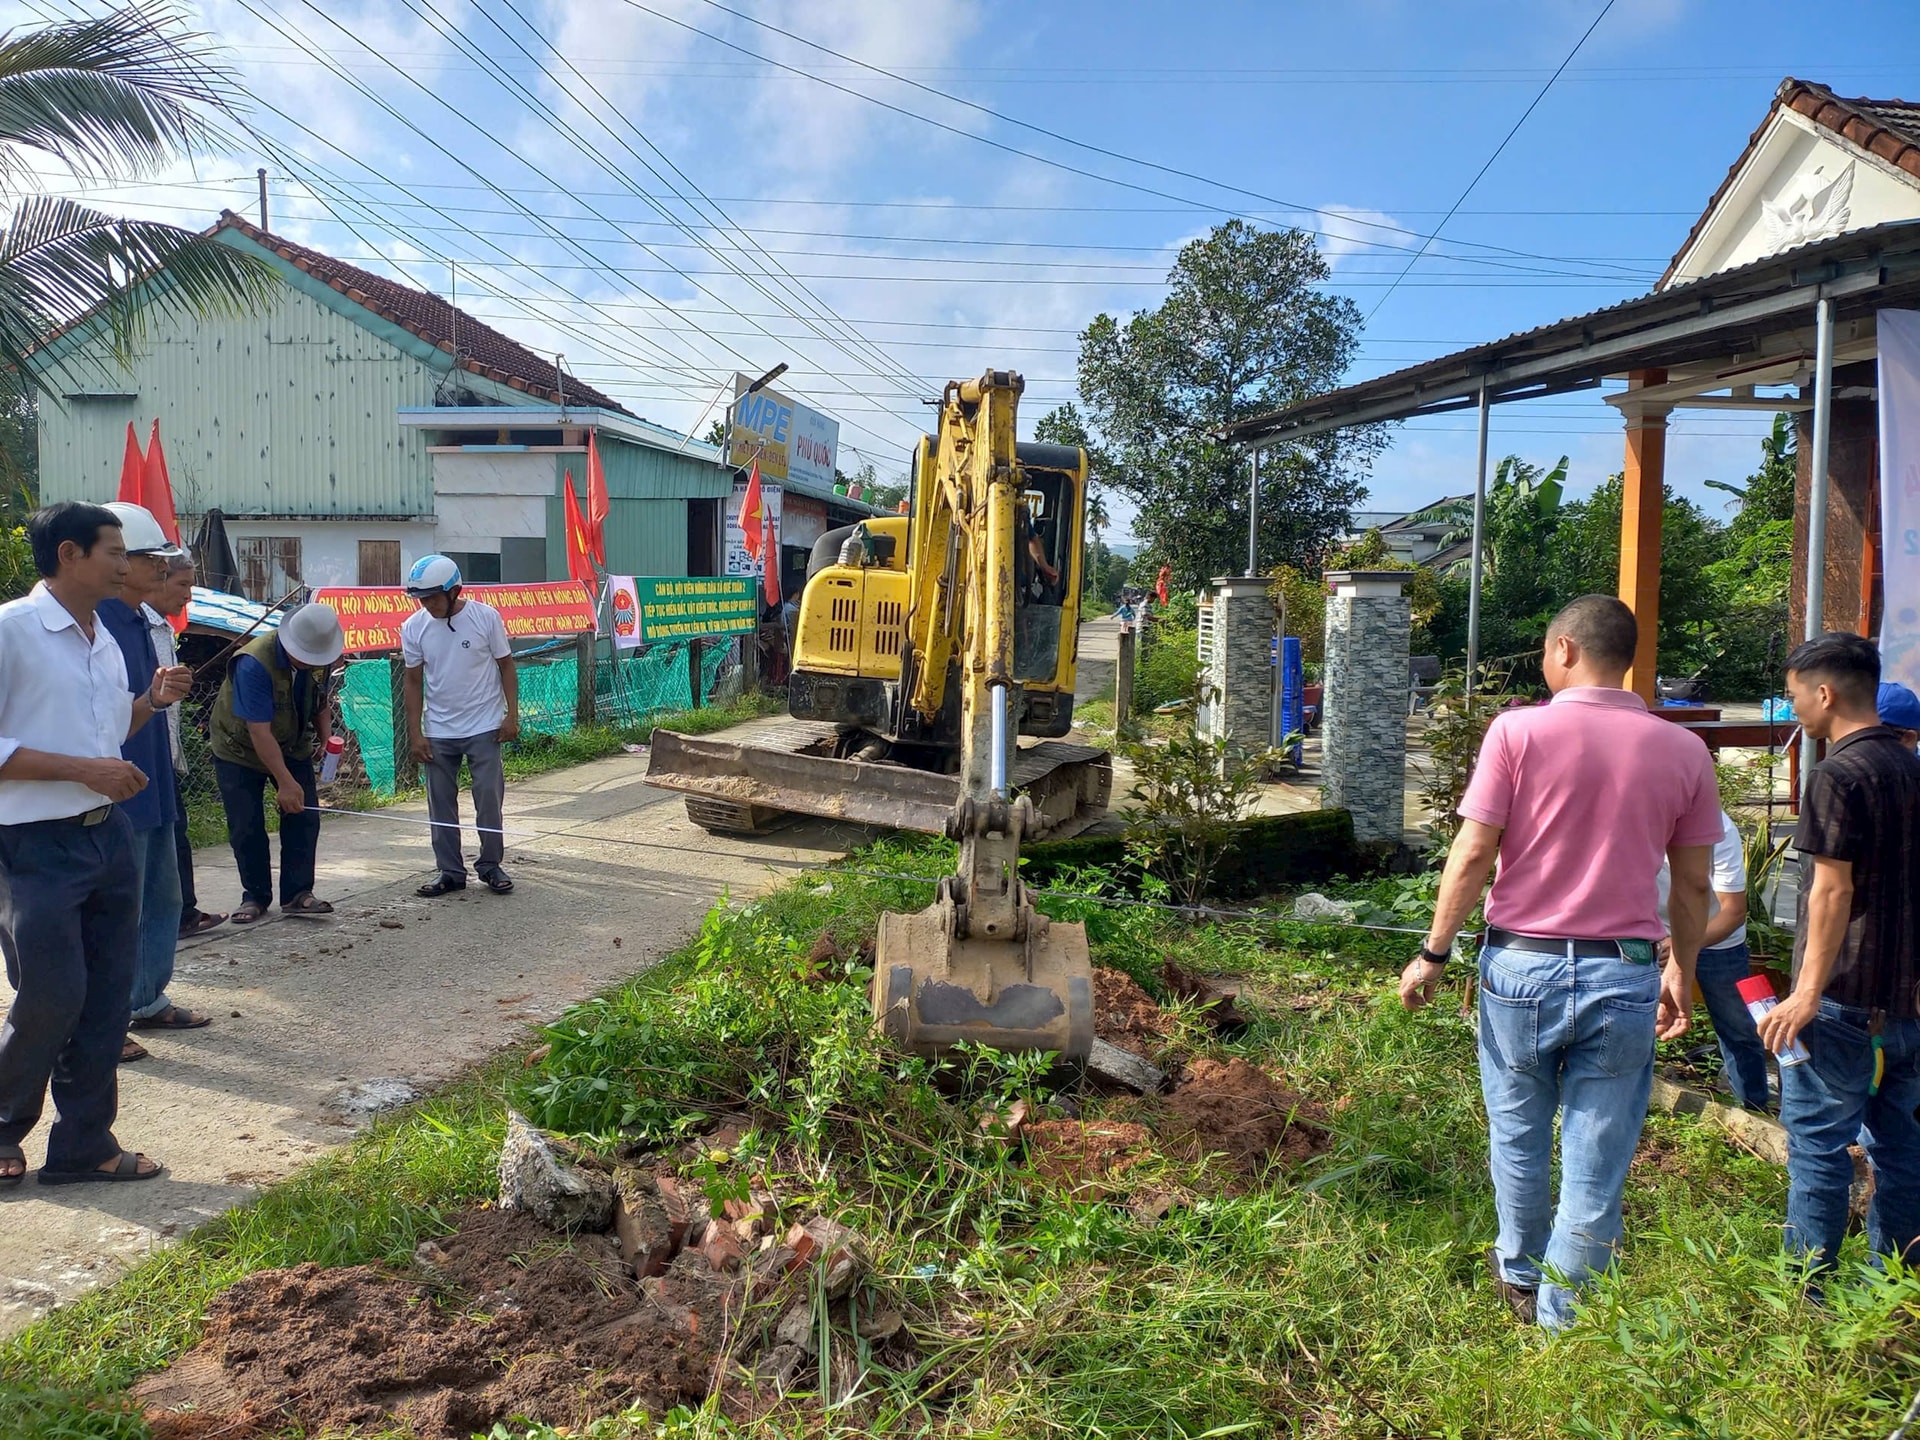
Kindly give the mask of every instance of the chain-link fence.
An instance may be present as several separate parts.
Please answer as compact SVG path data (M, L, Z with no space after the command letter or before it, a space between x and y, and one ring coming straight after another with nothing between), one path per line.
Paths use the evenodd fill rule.
M730 700L739 688L738 644L719 641L677 642L593 656L590 688L581 685L580 666L584 647L570 638L516 653L523 745L590 726L632 730L643 729L654 716ZM326 804L363 791L386 797L419 784L404 720L403 669L396 655L349 659L342 667L334 683L333 730L347 741L334 784L322 798ZM224 642L213 637L183 636L182 661L198 669L193 692L179 708L185 770L180 779L195 845L218 844L226 835L226 822L214 772L207 725L225 671ZM278 813L269 792L265 802L269 828L277 830Z

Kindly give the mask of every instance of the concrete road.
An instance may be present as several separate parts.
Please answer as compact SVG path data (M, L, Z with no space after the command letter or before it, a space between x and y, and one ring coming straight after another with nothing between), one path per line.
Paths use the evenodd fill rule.
M512 785L506 806L509 868L518 888L503 898L478 887L433 901L412 893L433 871L422 804L324 822L317 893L337 906L330 920L269 919L243 930L224 925L182 946L172 998L216 1017L210 1028L186 1033L140 1032L153 1057L121 1069L120 1141L167 1163L171 1174L152 1183L45 1188L33 1182L0 1193L0 1334L119 1274L128 1264L348 1138L371 1115L434 1087L582 999L678 948L721 892L750 896L803 867L835 857L863 836L856 827L808 821L759 840L712 837L687 822L680 798L644 785L645 756L624 755ZM229 911L240 897L230 853L202 850L195 860L202 906ZM41 1163L44 1127L26 1142L30 1166Z

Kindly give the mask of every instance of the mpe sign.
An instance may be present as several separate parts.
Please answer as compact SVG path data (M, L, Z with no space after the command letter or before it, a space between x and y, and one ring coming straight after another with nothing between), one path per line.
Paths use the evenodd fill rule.
M791 478L829 487L833 484L838 445L838 422L766 387L748 395L748 378L737 374L735 378L736 397L728 430L728 464L746 470L757 460L764 481L784 481Z

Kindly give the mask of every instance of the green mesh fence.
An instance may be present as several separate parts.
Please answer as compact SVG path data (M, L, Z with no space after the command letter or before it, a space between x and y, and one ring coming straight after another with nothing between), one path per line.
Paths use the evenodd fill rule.
M684 642L598 657L594 670L595 714L597 724L613 726L636 725L661 712L693 708L691 668ZM349 662L338 694L343 720L355 737L371 790L391 795L396 787L393 747L395 700L388 661L384 658ZM523 733L555 735L575 730L578 705L577 659L572 649L530 655L518 664L519 702ZM700 701L705 704L733 660L733 646L706 645L700 658Z

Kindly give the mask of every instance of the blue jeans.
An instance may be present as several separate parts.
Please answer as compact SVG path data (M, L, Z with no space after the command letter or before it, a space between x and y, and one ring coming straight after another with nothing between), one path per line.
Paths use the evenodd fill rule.
M1754 1021L1736 987L1751 974L1749 949L1744 942L1728 947L1699 951L1696 979L1713 1027L1729 1085L1736 1100L1748 1110L1765 1111L1769 1106L1767 1057Z
M1822 1000L1818 1015L1799 1035L1811 1059L1781 1069L1781 1120L1789 1135L1789 1182L1786 1241L1788 1249L1811 1256L1817 1268L1834 1264L1848 1225L1850 1187L1855 1174L1847 1149L1867 1129L1865 1141L1875 1176L1875 1189L1868 1216L1868 1241L1874 1253L1920 1259L1908 1251L1920 1234L1920 1123L1914 1116L1920 1104L1920 1020L1886 1021L1881 1038L1886 1068L1877 1094L1868 1095L1874 1067L1868 1011Z
M133 850L140 891L138 946L131 995L131 1019L145 1019L164 1011L172 1004L165 991L173 976L181 908L180 886L174 824L168 823L133 832Z
M1593 1275L1610 1267L1622 1236L1621 1196L1650 1098L1660 975L1658 967L1614 958L1579 958L1488 946L1480 961L1479 1061L1490 1132L1490 1161L1499 1226L1495 1254L1502 1276L1514 1285L1538 1288L1538 1323L1554 1331L1571 1325L1578 1291ZM1557 1212L1551 1192L1555 1113L1561 1114L1561 1182Z

